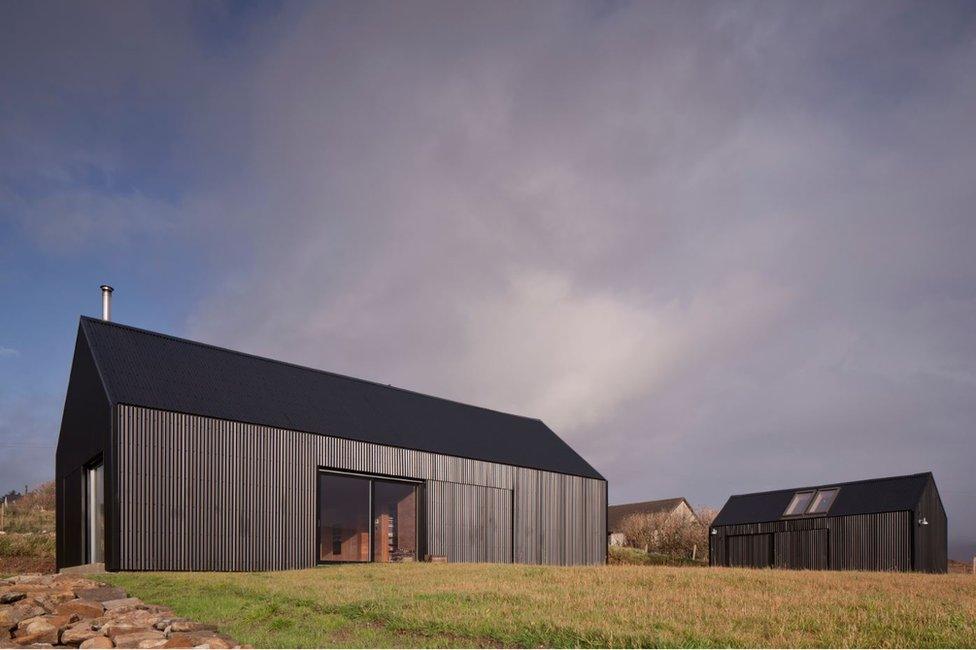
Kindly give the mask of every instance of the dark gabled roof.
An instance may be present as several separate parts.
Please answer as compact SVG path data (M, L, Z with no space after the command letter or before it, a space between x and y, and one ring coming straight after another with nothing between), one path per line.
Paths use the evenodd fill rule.
M286 363L83 316L80 325L87 339L111 404L126 404L335 436L349 439L594 478L604 478L540 420L503 413L367 381Z
M673 511L683 503L691 510L691 506L684 497L680 497L633 503L608 506L608 531L613 532L618 532L622 530L623 523L626 518L636 514L644 514L669 513Z
M932 478L931 472L917 474L801 487L773 491L731 496L713 522L714 526L767 522L785 519L783 515L795 492L836 487L840 489L826 516L838 516L910 510L915 509L927 484Z

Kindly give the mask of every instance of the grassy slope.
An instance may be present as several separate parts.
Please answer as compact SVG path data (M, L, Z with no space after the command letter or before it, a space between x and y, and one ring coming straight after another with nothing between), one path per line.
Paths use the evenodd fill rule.
M54 536L54 482L49 482L32 491L6 508L4 513L2 530L4 534L0 535L0 574L9 574L27 572L45 572L54 570L55 541Z
M257 647L402 646L788 646L947 647L976 645L976 580L973 576L774 571L646 566L559 568L501 565L404 565L338 566L288 572L249 574L181 573L145 573L109 574L106 579L145 599L174 607L179 613L219 625L223 631Z

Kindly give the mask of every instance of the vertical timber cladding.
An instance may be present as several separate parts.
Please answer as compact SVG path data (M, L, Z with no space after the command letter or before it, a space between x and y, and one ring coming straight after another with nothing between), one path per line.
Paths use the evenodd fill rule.
M773 535L768 533L762 534L736 535L727 536L727 544L730 566L737 567L745 567L762 568L771 566L773 559Z
M444 555L449 561L511 563L513 558L512 541L512 490L439 481L428 481L426 491L427 552L433 555Z
M910 512L900 511L887 513L808 518L751 524L739 524L719 527L716 535L712 536L713 564L728 566L769 566L768 552L775 567L796 569L868 570L879 571L911 571L911 547Z
M773 535L774 565L778 568L826 570L829 566L828 531L824 529L814 529L777 532Z
M841 516L827 519L830 536L831 569L840 570L911 571L911 513L904 511L886 513Z
M319 467L426 480L427 553L447 555L451 560L565 564L604 564L606 548L606 485L604 481L276 428L125 405L117 406L119 570L275 570L315 566L316 479ZM493 529L483 541L478 530L486 520Z
M605 482L581 477L563 475L523 468L515 468L514 513L514 526L516 533L514 541L515 562L530 564L605 564L607 551L606 512L607 493Z

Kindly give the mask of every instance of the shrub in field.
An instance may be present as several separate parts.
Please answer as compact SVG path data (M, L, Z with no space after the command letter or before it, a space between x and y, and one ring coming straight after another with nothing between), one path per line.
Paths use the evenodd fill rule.
M54 516L55 500L54 481L42 485L13 501L5 505L1 530L7 533L54 533Z
M675 556L644 552L644 550L625 546L609 546L608 551L608 565L639 565L662 566L706 566L705 562Z
M710 526L717 512L711 508L699 507L693 516L688 516L682 513L668 513L634 514L624 520L622 527L628 546L650 553L680 558L707 560Z

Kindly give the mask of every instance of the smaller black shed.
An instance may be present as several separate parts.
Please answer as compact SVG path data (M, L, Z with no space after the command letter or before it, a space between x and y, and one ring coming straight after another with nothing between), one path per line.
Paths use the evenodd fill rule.
M710 539L710 564L720 566L847 570L910 571L941 573L947 572L947 519L933 476L927 473L821 485L731 496L712 524Z

